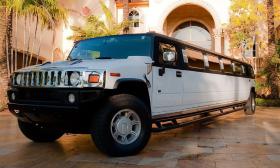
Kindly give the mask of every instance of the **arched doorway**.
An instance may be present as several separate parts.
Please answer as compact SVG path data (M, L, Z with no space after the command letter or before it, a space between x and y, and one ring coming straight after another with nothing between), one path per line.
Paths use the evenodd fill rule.
M171 12L166 18L164 24L164 32L168 35L176 38L210 50L215 50L215 40L214 36L215 22L211 14L204 8L200 6L192 4L187 4L178 7Z
M202 24L202 23L195 21L189 21L181 23L179 26L176 27L171 36L181 40L186 41L198 46L211 50L212 48L212 40L210 32L207 28L207 27Z

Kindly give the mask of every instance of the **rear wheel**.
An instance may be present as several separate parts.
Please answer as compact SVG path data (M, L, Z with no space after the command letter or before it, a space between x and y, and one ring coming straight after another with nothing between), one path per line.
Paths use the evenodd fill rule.
M18 120L18 124L21 131L26 137L35 142L52 142L56 140L61 137L64 133L64 132L47 128L42 127L38 126Z
M246 104L246 106L244 110L245 114L249 115L253 115L255 113L256 109L256 104L255 93L253 92L251 92L250 96Z
M92 128L92 138L96 145L98 149L107 154L111 156L124 156L136 154L142 150L146 145L150 137L151 131L151 119L149 111L147 107L141 100L136 97L132 95L125 94L121 94L110 97L107 104L100 110L96 114L93 119Z

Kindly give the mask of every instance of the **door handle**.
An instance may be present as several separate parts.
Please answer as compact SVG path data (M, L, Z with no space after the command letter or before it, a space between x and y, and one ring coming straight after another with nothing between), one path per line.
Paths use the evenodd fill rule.
M182 72L180 71L176 71L176 77L182 77Z

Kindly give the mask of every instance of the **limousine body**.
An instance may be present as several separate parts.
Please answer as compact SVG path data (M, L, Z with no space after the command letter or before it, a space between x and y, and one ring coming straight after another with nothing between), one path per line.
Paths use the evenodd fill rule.
M75 45L66 61L51 63L50 62L21 69L12 75L11 86L8 92L9 101L8 106L10 110L18 119L19 126L24 135L35 142L47 142L54 141L59 138L65 133L83 133L90 134L97 147L103 152L112 156L123 156L136 154L144 148L148 141L152 131L157 132L184 126L243 109L247 115L254 114L256 108L255 99L255 91L254 72L252 66L246 63L166 36L154 33L109 36L79 41ZM193 119L191 118L198 115L202 117ZM181 121L182 117L190 120Z

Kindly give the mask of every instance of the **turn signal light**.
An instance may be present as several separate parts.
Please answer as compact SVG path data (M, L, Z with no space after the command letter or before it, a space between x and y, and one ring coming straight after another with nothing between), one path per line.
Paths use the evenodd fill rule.
M93 74L89 75L89 77L88 82L91 83L99 83L100 76L97 74Z
M119 73L110 73L110 76L115 77L120 77L122 75Z

